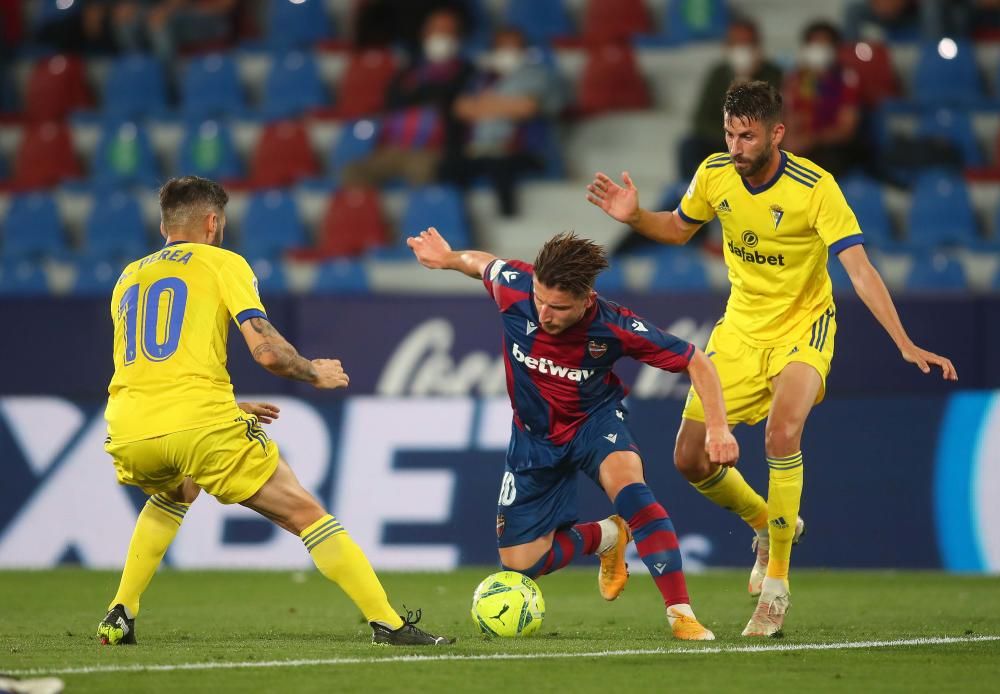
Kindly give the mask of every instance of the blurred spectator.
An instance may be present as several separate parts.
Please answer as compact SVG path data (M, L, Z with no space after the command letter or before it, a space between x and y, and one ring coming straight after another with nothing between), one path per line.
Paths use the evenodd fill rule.
M821 21L810 24L804 31L797 67L787 78L784 89L785 123L787 128L783 148L810 159L835 174L843 173L851 164L858 163L862 154L858 141L858 128L860 120L858 82L857 74L842 67L838 57L840 33L831 23Z
M847 8L846 19L846 38L851 41L905 41L918 39L920 33L921 11L916 0L859 0Z
M422 39L421 28L428 16L438 10L447 9L458 15L463 27L467 27L470 19L467 4L462 0L359 0L356 4L354 24L354 44L359 47L378 47L390 45L401 45L410 56L420 57Z
M755 22L746 18L736 18L729 24L725 42L725 57L712 68L703 86L693 120L692 134L681 142L679 160L681 176L691 175L706 157L723 149L722 120L721 110L723 97L730 84L737 80L764 80L780 89L782 76L780 68L764 56L761 49L759 31Z
M449 9L434 11L425 21L423 27L422 57L400 71L389 86L386 97L386 111L382 119L379 144L371 154L347 165L341 173L341 181L348 185L379 185L401 177L412 185L422 185L434 181L444 151L458 147L463 135L461 124L452 117L452 105L471 77L473 69L461 55L460 21L458 15Z
M111 8L117 0L91 0L87 2L60 3L46 0L32 4L36 12L34 35L35 40L65 53L98 52L112 52L115 47L110 27Z
M117 44L122 50L134 52L153 50L162 60L169 60L181 49L202 44L215 44L229 40L233 36L239 4L236 0L127 0L114 3L112 14L113 29Z
M472 89L458 98L453 107L453 115L468 127L468 138L463 147L447 151L440 170L440 178L463 187L483 175L491 179L497 194L501 213L508 217L516 214L514 188L517 177L522 173L543 168L546 162L535 145L549 128L548 119L556 115L565 104L565 94L557 77L543 62L541 52L526 45L526 39L518 29L509 28L498 31L494 38L492 51L485 56L485 68L476 78Z

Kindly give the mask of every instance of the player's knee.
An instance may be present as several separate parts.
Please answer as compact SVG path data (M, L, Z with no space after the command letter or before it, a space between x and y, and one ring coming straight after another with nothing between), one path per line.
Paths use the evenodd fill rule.
M703 450L692 445L689 441L679 438L675 444L674 455L674 463L677 470L690 482L696 482L705 478L711 472L707 465L707 459L703 454Z
M798 452L801 447L801 440L802 426L796 422L769 422L765 434L765 446L767 455L774 457L781 457L791 455Z

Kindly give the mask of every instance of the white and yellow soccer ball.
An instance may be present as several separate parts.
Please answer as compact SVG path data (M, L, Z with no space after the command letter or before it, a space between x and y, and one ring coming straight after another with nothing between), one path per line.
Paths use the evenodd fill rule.
M484 634L496 637L512 638L531 635L540 629L545 614L545 605L539 586L530 578L515 571L502 571L486 577L475 590L472 601L471 614L473 620Z

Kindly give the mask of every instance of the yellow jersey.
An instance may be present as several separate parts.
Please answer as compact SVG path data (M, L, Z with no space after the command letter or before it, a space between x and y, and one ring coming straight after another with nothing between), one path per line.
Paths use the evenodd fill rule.
M832 286L827 270L828 251L836 253L864 241L861 229L833 176L809 160L781 151L779 167L773 178L758 187L751 186L738 174L727 153L712 154L700 165L676 211L687 223L702 224L718 216L724 232L724 255L732 287L724 319L749 344L756 347L775 347L805 332L833 303Z
M114 351L115 371L109 387L109 398L105 413L109 437L118 444L230 421L240 416L226 366L228 323L233 318L238 324L254 316L267 317L257 292L257 281L247 262L236 253L206 244L177 241L156 252L129 264L123 271L112 293L111 312L114 325Z

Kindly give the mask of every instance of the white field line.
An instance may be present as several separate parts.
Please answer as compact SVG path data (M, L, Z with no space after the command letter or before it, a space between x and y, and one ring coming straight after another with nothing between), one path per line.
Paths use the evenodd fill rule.
M154 665L105 665L44 669L10 670L7 674L18 677L52 675L101 674L131 672L160 672L264 668L286 668L367 664L502 660L528 660L633 656L664 656L738 653L820 651L894 648L902 647L1000 641L1000 634L962 637L931 637L889 640L853 641L834 643L771 644L764 645L688 647L667 649L634 649L579 652L523 653L410 655L365 658L357 657L261 661L185 663Z

